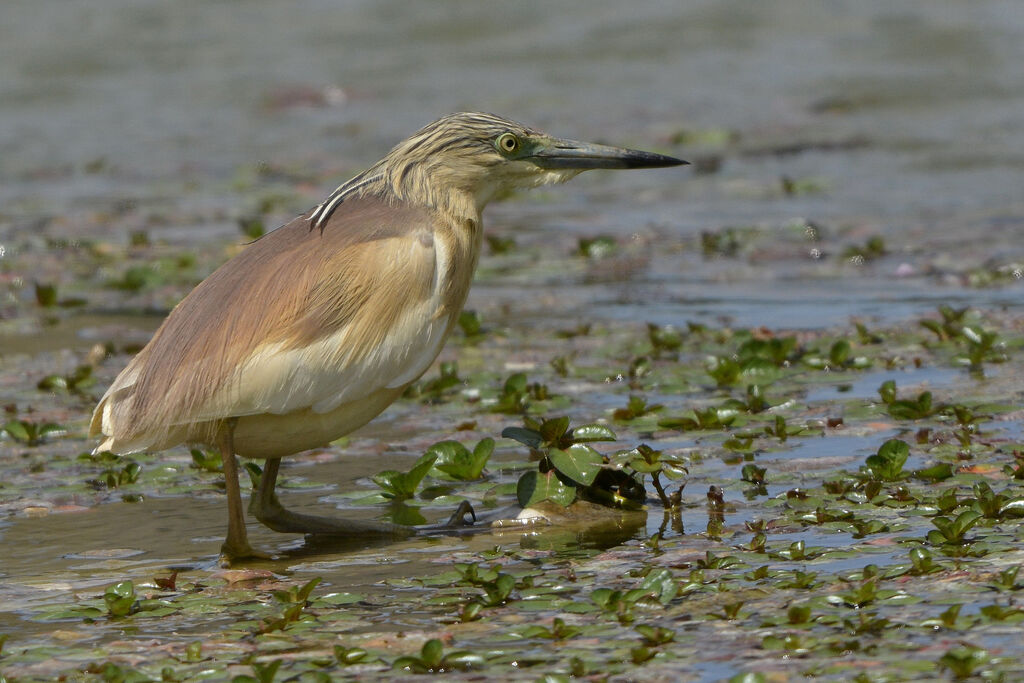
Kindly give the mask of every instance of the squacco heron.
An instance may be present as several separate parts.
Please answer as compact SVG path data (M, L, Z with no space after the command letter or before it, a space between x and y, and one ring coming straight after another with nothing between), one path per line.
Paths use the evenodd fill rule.
M221 562L257 555L248 542L235 455L266 462L250 507L254 517L272 530L312 534L404 536L416 530L380 522L328 518L292 512L280 505L274 490L281 458L320 446L349 433L376 417L431 366L452 330L467 297L482 243L481 211L492 198L506 191L566 181L585 170L666 167L687 162L657 154L554 138L501 117L482 113L457 113L440 118L400 143L375 165L340 186L318 206L252 243L206 278L174 308L146 346L130 362L104 394L91 417L90 436L103 436L97 450L120 453L163 450L186 441L218 448L222 456L229 512L227 537L221 552Z

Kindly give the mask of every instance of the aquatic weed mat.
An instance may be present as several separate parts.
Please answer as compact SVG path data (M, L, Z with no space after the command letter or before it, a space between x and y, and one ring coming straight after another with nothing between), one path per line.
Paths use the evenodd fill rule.
M680 500L667 509L647 480L647 511L601 520L567 510L562 525L421 539L385 546L340 546L256 532L257 542L272 545L283 558L226 572L213 568L223 517L219 464L213 454L181 448L159 455L89 456L84 418L94 394L47 367L69 352L24 357L4 372L20 393L9 409L0 452L5 544L1 670L8 680L220 680L312 680L435 672L447 677L689 679L784 680L811 675L832 680L894 680L948 676L1014 677L1021 651L1019 602L1024 478L1020 401L1022 321L999 312L945 307L898 326L804 331L541 321L526 327L468 318L443 358L378 425L300 459L285 469L282 494L305 504L406 521L439 519L465 498L482 512L516 502L516 481L533 466L528 449L498 435L528 419L566 415L574 425L599 424L614 433L614 442L594 444L605 457L646 446L683 475L660 483ZM442 441L460 441L469 455L487 456L479 480L462 481L435 467L425 469L404 500L400 489L405 477ZM113 357L74 357L105 381L128 357L115 348ZM479 446L496 438L493 454Z

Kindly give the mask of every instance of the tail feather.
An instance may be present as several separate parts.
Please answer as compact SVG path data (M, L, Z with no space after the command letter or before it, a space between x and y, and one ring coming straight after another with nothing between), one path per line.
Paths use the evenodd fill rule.
M126 413L125 404L132 401L137 374L134 359L118 376L104 394L95 408L90 421L89 432L90 438L102 438L101 442L94 448L93 453L108 451L121 455L146 450L152 447L155 439L144 437L125 440L127 430L123 420L118 420L118 415L123 417Z

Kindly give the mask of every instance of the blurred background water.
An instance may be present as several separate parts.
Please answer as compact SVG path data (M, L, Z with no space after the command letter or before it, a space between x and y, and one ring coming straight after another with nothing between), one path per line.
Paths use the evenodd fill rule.
M605 174L586 182L624 192L661 185L659 215L682 229L801 215L817 218L867 216L883 219L886 231L934 221L940 239L948 213L1020 216L1024 163L1024 7L1016 0L864 0L678 1L511 3L299 0L295 2L108 0L72 4L58 0L5 0L0 30L0 199L6 219L56 212L113 197L141 202L158 198L184 180L205 184L230 177L239 167L260 162L338 170L338 178L375 160L398 139L441 114L466 108L498 112L559 135L669 148L685 156L693 145L668 143L678 131L727 131L737 136L721 170L724 177L751 180L784 173L828 178L828 194L775 202L738 201L717 183L710 187L679 174ZM771 153L789 144L792 154Z
M126 240L134 228L183 244L240 242L236 216L254 201L239 188L281 181L300 196L280 220L318 202L330 189L375 160L398 140L444 112L475 109L497 112L560 136L655 149L698 162L693 170L586 174L572 184L488 209L488 228L564 255L582 235L648 240L647 261L601 274L495 279L475 291L470 306L539 299L537 310L519 307L523 319L562 306L585 316L668 323L721 317L739 325L802 327L843 324L852 316L900 321L942 303L1015 308L1024 252L1024 6L1018 0L868 0L676 1L521 3L221 0L217 2L6 0L0 30L0 234L9 252L25 234ZM724 259L718 248L699 250L700 234L732 236L734 230L757 233ZM846 252L878 235L886 252L870 262ZM557 286L559 301L543 296Z

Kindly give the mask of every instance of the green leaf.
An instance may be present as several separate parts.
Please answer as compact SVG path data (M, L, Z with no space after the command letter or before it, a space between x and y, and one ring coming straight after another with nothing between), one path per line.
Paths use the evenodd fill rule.
M536 430L519 427L507 427L502 431L501 436L508 439L514 440L531 448L539 448L543 442L541 434Z
M570 419L567 415L562 417L546 420L540 425L540 433L545 443L554 443L564 435L568 428Z
M295 602L304 603L309 599L309 596L314 588L323 580L319 577L315 577L298 589Z
M512 395L525 393L527 389L528 379L526 373L514 373L507 378L503 386L503 395Z
M472 481L480 478L485 467L493 451L495 443L493 439L485 438L479 442L471 453L464 445L456 441L443 441L434 444L427 449L427 453L435 453L438 457L434 467L455 479L462 481Z
M334 645L334 656L338 663L345 666L353 664L365 659L368 653L366 650L357 647L347 648L341 645Z
M519 480L517 487L517 497L521 507L526 508L543 501L551 501L563 507L570 505L576 499L576 492L575 488L567 486L558 478L556 472L552 471L543 474L537 471L531 471L524 474Z
M432 669L436 668L441 664L443 656L443 645L439 639L430 639L421 647L421 660L428 668Z
M111 616L118 617L122 617L131 613L136 602L133 581L125 581L119 582L107 588L104 594L104 601Z
M1000 515L1015 517L1019 517L1024 516L1024 498L1015 498L1002 505L999 511Z
M931 467L913 471L914 477L928 481L935 482L943 481L952 477L954 474L952 466L948 463L939 463Z
M580 425L572 430L572 437L574 442L579 443L601 441L615 441L617 438L614 432L608 427L604 425L596 424L590 424Z
M866 467L874 477L883 481L893 481L900 478L903 466L909 456L909 445L904 441L897 439L892 439L885 442L879 449L876 455L869 456L866 460Z
M887 380L879 387L878 392L883 403L890 404L896 400L896 384L894 380Z
M404 482L409 492L413 494L423 479L436 462L437 456L430 453L422 455L412 469L406 474Z
M473 311L464 311L459 314L458 323L462 331L466 337L473 337L481 334L482 330L481 321L477 312Z
M471 479L479 479L494 450L495 442L492 438L486 437L479 442L472 452L473 460L473 468L471 472Z
M267 664L262 664L258 662L252 662L251 666L256 674L259 683L273 683L278 670L283 662L280 658Z
M671 571L666 568L659 568L651 571L645 578L642 585L643 590L652 592L663 605L667 605L679 593L679 584L674 577Z
M603 456L591 447L585 444L577 443L564 450L553 448L549 450L548 456L555 468L560 472L576 482L584 486L590 486L595 480L603 464Z
M851 354L851 346L848 340L842 339L835 342L830 349L829 356L831 363L836 366L841 366L845 365Z
M35 282L35 297L39 306L44 307L54 307L57 303L57 289L55 285L50 283L43 283Z
M488 606L497 606L505 603L515 586L515 577L509 574L500 573L494 582L483 585L485 593L485 604Z
M9 436L17 441L25 443L33 439L26 428L26 424L20 421L12 420L7 423L3 429Z
M438 456L428 451L418 459L416 463L409 472L403 473L393 470L387 470L379 473L371 479L383 489L385 497L401 500L413 497L420 483L433 466Z

